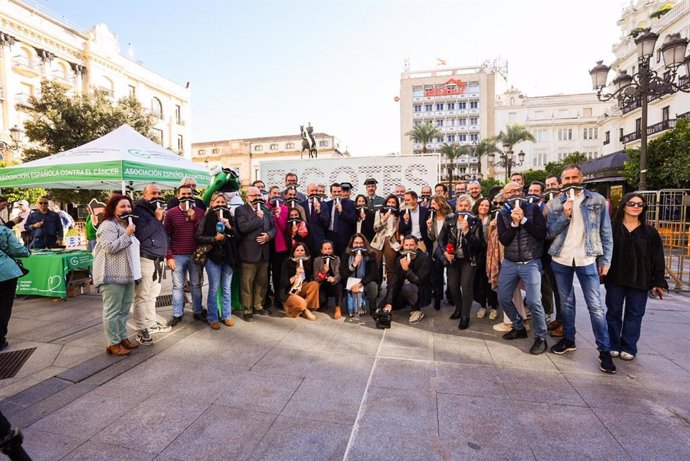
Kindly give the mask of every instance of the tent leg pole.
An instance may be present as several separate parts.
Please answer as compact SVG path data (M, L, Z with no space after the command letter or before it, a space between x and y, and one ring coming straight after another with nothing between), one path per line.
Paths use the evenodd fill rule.
M126 187L125 182L126 181L122 180L121 185L122 195L127 195L126 192Z

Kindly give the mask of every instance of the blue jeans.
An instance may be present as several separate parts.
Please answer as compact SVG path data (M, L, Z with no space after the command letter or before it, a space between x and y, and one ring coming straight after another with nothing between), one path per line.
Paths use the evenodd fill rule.
M218 290L221 289L221 316L224 320L230 318L232 314L231 301L231 284L233 272L232 268L229 263L216 264L209 259L205 266L209 285L207 298L208 322L216 322L219 320L218 297Z
M517 263L504 259L501 266L498 282L498 303L513 323L513 328L517 330L524 329L523 319L518 313L512 298L518 282L522 279L527 295L527 306L531 311L535 338L546 339L547 330L544 310L541 301L541 271L542 267L540 259L534 259L524 264Z
M175 261L176 267L172 274L173 280L173 289L172 293L173 309L173 315L180 318L183 314L184 306L184 291L185 275L188 271L190 280L193 308L193 312L198 314L202 312L201 301L201 274L202 268L192 262L191 255L173 255Z
M607 308L606 317L611 348L613 350L626 352L633 355L637 354L637 344L640 334L642 319L645 313L648 296L647 290L642 290L606 283L606 304ZM625 313L623 311L625 302Z
M610 351L610 343L604 310L601 302L600 281L596 263L585 266L568 266L552 261L552 269L554 273L562 305L562 319L564 326L564 338L575 341L575 309L576 305L573 282L574 273L576 274L580 283L588 310L597 347L601 351Z

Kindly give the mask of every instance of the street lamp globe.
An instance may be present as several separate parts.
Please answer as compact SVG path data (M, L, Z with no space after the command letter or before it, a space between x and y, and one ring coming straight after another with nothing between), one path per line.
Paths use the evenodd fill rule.
M488 163L493 164L495 160L495 154L492 152L491 152L487 154L487 157Z
M525 155L526 155L522 149L518 154L518 158L520 163L523 163L524 161Z
M628 74L626 70L621 70L612 83L614 84L616 91L617 91L627 86L633 81L633 77Z
M9 130L10 132L10 136L14 144L18 147L21 143L23 132L17 125L15 125Z
M513 157L513 152L514 151L511 150L507 151L506 156L507 161L512 161Z
M683 64L685 60L685 54L688 43L687 39L681 37L680 33L668 34L661 48L665 66L670 69L674 69Z
M689 55L685 57L684 65L686 72L686 76L689 77L690 77L690 55Z
M590 73L592 80L593 89L598 90L606 86L609 71L610 67L604 64L603 65L603 61L597 61L597 65L591 69L589 73Z
M635 39L635 43L637 46L638 58L643 59L649 59L653 55L656 42L658 38L658 34L652 32L648 29L647 29L636 38Z

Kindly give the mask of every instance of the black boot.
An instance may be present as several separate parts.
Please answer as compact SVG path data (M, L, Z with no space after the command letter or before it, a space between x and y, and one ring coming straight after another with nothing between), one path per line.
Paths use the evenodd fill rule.
M458 327L458 329L463 330L467 329L469 326L470 321L469 317L461 317L460 320Z
M461 308L457 308L457 306L455 310L453 313L450 317L451 320L456 320L460 318L461 316Z
M441 309L441 297L437 295L436 295L434 299L434 309L438 311Z

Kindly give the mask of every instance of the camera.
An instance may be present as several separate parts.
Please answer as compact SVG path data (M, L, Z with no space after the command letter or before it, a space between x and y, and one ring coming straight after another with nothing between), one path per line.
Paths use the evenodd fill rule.
M377 308L373 315L373 317L376 323L376 328L381 329L387 329L391 328L392 312L385 312L383 308Z

